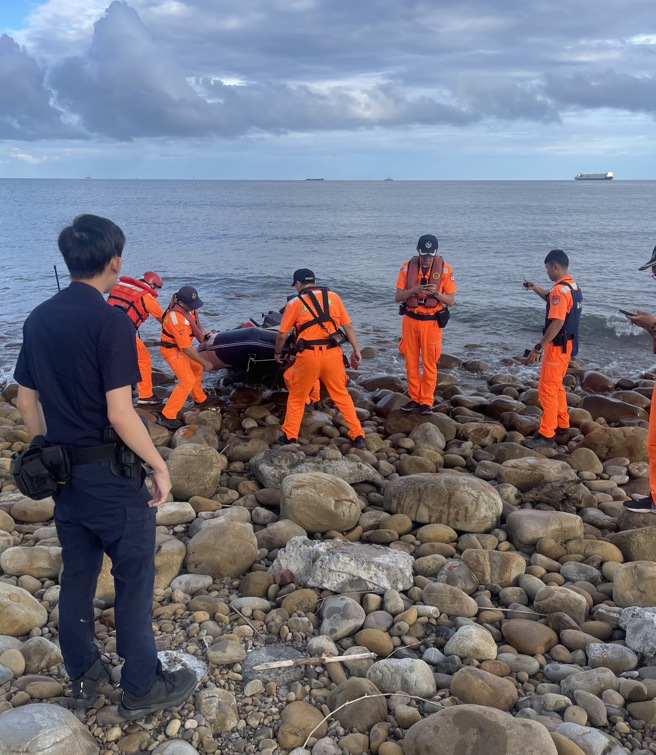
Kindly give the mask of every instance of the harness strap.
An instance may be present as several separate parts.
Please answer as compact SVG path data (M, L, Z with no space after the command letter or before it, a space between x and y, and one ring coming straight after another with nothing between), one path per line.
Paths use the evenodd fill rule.
M411 319L423 321L428 321L432 320L434 321L438 319L437 313L435 314L420 314L413 312L409 311L405 311L404 315Z
M308 309L314 316L313 320L304 323L297 328L299 334L306 329L314 325L319 325L329 335L328 329L324 325L330 322L337 331L337 326L330 314L328 295L328 289L324 287L321 288L322 298L321 304L312 290L309 290L305 292L301 291L298 295ZM314 312L309 306L303 295L304 293L308 296L314 307Z

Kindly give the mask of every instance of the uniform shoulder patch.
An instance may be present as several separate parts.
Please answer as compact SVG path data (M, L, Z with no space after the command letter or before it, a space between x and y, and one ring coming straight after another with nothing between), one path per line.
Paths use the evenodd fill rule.
M559 304L560 302L560 297L558 296L553 296L551 300L551 303L555 305Z

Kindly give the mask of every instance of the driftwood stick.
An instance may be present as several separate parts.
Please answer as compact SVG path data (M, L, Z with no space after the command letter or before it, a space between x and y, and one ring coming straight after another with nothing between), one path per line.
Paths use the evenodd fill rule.
M320 656L274 662L263 663L253 667L253 671L260 671L278 668L306 665L317 665L343 661L371 659L376 657L376 654L372 652L365 652L361 653L355 653L350 655L332 656Z

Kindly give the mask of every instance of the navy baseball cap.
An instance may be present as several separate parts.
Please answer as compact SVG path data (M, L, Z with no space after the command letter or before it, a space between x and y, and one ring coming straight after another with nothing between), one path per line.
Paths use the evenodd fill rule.
M433 235L427 234L420 237L417 244L417 248L420 254L431 255L436 255L438 248L438 239Z
M188 285L180 288L176 295L177 300L183 303L191 310L197 309L203 305L203 301L199 298L197 290L193 287Z
M308 269L299 269L294 272L293 277L293 281L291 285L294 286L297 282L304 283L315 283L315 276L314 272Z

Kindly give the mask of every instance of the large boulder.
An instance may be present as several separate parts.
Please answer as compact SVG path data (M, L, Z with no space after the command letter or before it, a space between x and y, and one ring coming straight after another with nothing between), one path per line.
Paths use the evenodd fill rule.
M280 488L283 480L287 475L314 472L319 472L334 476L349 484L369 482L378 486L383 486L383 478L370 464L345 458L337 460L322 460L318 462L311 460L299 449L284 448L264 451L258 454L250 460L250 470L256 480L265 488Z
M393 514L405 514L418 524L441 523L460 531L480 533L488 531L497 525L503 506L500 496L490 484L471 475L449 473L429 474L412 475L394 480L385 488L383 507Z
M651 526L638 529L631 529L616 533L611 534L609 538L614 545L618 547L626 561L652 561L656 562L656 526Z
M600 427L587 434L580 443L578 447L591 449L601 461L621 457L629 458L632 462L643 461L648 461L647 442L648 429L640 427Z
M375 662L368 670L366 678L374 684L380 691L390 693L398 693L403 692L407 694L430 699L436 692L436 684L431 667L424 661L417 659L405 658L401 659L389 658Z
M194 495L210 498L215 492L219 484L221 473L227 466L228 462L227 458L211 447L194 443L181 446L172 450L167 460L172 486L172 493L175 499L187 501Z
M26 590L19 587L0 582L0 635L7 635L17 637L27 634L36 628L41 628L46 624L48 617L46 609Z
M656 606L656 563L649 561L636 561L623 564L614 571L613 578L613 601L623 609L631 606L648 607Z
M289 541L284 549L280 551L270 570L274 574L286 569L293 572L296 586L314 587L339 592L355 579L363 580L370 592L383 593L389 590L405 591L411 587L414 580L413 570L414 558L406 553L377 545L368 545L339 540L321 541L312 541L304 537L294 537Z
M347 729L355 729L362 732L367 732L374 724L386 720L387 714L386 698L380 696L380 690L368 679L352 677L330 690L327 699L327 704L331 711L335 711L334 716L341 726ZM352 704L346 705L353 700Z
M28 523L45 522L53 518L55 504L53 498L49 497L41 500L34 500L27 498L19 498L12 506L11 511L11 515L15 520Z
M581 407L589 412L596 419L602 416L608 423L615 423L625 419L641 419L646 420L649 416L645 410L633 404L610 397L598 395L591 395L583 398Z
M577 476L573 469L565 462L546 458L542 456L532 456L523 458L507 460L503 463L498 475L498 483L505 483L513 485L523 493L545 483L558 481L577 480Z
M440 582L431 582L423 588L422 595L422 599L425 604L438 608L440 612L450 616L459 616L469 618L476 617L479 607L475 600L458 587Z
M496 708L503 711L510 711L517 701L517 691L515 685L509 680L502 678L482 669L467 666L462 668L454 675L451 686L451 693L465 704L473 704Z
M58 577L62 564L61 547L48 547L44 546L26 547L17 546L9 548L0 554L0 567L5 574L16 576L28 575L39 579L44 578L52 579Z
M250 568L257 558L258 546L252 525L222 517L209 521L187 544L187 569L189 573L210 575L215 578L240 576Z
M0 715L0 751L5 755L98 755L100 749L96 741L87 728L71 711L57 705L41 704L31 704L15 708Z
M186 550L185 546L178 538L158 532L156 536L155 569L155 580L154 587L160 589L166 589L170 584L172 580L180 574L186 555Z
M183 445L194 444L205 445L218 450L219 440L217 434L214 429L207 425L193 424L188 424L176 431L173 436L170 444L173 449Z
M467 704L447 708L426 717L412 726L405 735L403 742L403 755L426 755L437 752L441 755L558 755L558 751L547 729L540 723L526 719L516 718L495 708L472 704Z
M351 485L336 477L322 473L307 473L303 474L289 474L282 482L280 515L284 519L289 519L302 527L308 533L321 533L331 530L342 532L349 530L357 524L361 511L360 500Z
M462 560L471 570L482 584L496 584L502 587L508 587L516 584L520 575L524 574L526 569L526 560L521 554L514 552L504 552L496 550L476 549L466 549L462 555Z
M385 422L385 428L387 435L398 433L410 434L418 425L425 423L429 423L434 425L439 428L447 442L453 440L456 436L458 425L455 421L446 415L438 412L434 412L429 415L422 415L415 412L405 412L401 410L395 410L390 413Z

